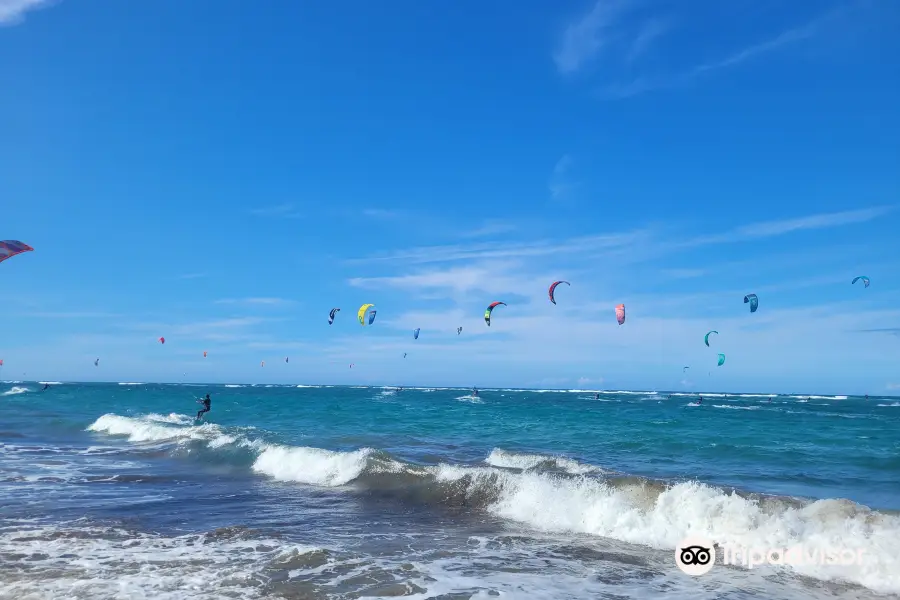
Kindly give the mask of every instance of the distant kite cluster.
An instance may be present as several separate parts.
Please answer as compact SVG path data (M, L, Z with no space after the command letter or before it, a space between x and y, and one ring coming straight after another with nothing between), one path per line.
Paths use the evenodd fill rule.
M15 240L0 241L0 263L17 255L35 250L30 246ZM357 315L359 324L363 326L371 326L375 322L376 314L375 304L366 303L359 308ZM487 326L491 327L491 320L494 309L499 306L509 306L503 301L493 301L486 307L484 314L484 320ZM756 293L751 293L744 296L743 303L749 305L750 313L757 312L759 305L759 299ZM548 296L551 303L556 305L555 291L560 284L571 286L570 282L563 280L558 280L549 285ZM615 316L618 324L623 325L626 319L625 312L625 305L621 303L615 306ZM862 281L865 288L870 287L870 278L864 275L853 277L852 284ZM333 324L341 308L332 308L329 313L328 320L329 325ZM705 346L710 347L710 334L720 334L715 330L709 330L704 337ZM725 353L718 353L717 366L722 366L725 362ZM418 341L421 328L414 328L413 333L413 339ZM166 344L165 336L157 338L160 344ZM463 326L458 326L456 330L458 336L462 333ZM99 366L100 358L96 358L93 366ZM202 354L205 359L208 353L205 349ZM260 361L260 366L265 367L265 361ZM683 372L691 367L684 365ZM284 358L285 363L289 363L289 357ZM404 352L402 357L406 358L408 353ZM4 361L0 358L0 369ZM350 368L355 364L351 363Z

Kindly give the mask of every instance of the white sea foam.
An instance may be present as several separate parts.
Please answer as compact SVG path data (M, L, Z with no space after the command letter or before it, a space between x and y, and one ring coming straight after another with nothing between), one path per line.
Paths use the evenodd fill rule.
M192 440L201 440L217 447L239 441L235 437L224 434L221 427L216 424L206 423L198 426L176 427L161 424L159 420L155 420L150 416L160 418L159 414L140 417L129 417L112 414L105 414L88 426L87 430L125 437L132 442L186 442ZM167 417L161 417L164 423L193 422L192 418L185 415L174 414Z
M317 448L274 445L266 445L252 466L253 470L282 481L290 481L323 486L338 486L345 485L360 476L366 468L375 450L365 448L351 452L331 451Z
M21 386L13 386L10 390L3 392L2 396L9 396L21 394L26 393L31 391L31 389L27 387Z
M162 600L180 600L187 597L208 600L227 598L260 598L266 596L259 584L260 572L273 563L317 550L311 546L291 545L275 539L216 539L212 544L203 534L171 537L106 528L80 526L69 528L54 526L24 528L20 526L0 532L0 553L17 572L10 572L0 591L0 599L37 600L47 598L89 598L103 600L150 598Z
M550 456L538 454L519 453L507 451L496 447L484 461L491 466L525 470L532 469L540 465L550 463L570 474L579 474L601 472L600 468L592 465L584 464L569 458L561 456Z
M532 472L512 473L488 467L466 467L443 465L433 469L438 481L468 481L470 493L487 485L499 491L499 498L488 507L491 513L544 531L560 533L571 532L595 535L667 550L673 549L680 540L690 535L709 538L721 544L732 544L747 547L786 547L801 543L807 548L846 548L863 551L867 559L862 565L807 565L788 567L800 574L824 580L841 579L863 585L878 592L900 593L900 518L875 512L846 500L821 500L800 508L778 503L769 506L695 482L676 484L661 492L645 485L613 486L591 477L563 478Z

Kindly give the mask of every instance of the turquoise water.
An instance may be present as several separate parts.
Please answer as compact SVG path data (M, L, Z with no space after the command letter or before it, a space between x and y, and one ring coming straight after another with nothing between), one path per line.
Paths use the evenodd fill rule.
M704 398L661 392L503 390L424 389L326 387L121 384L58 384L43 392L38 383L0 383L0 582L0 598L53 598L72 588L78 598L228 598L491 598L675 597L864 598L900 592L900 446L900 398L701 394ZM673 561L675 545L690 534L720 542L772 546L802 544L865 550L863 565L812 564L747 568L719 566L697 579L679 572ZM208 392L214 401L206 423L195 423L196 398Z

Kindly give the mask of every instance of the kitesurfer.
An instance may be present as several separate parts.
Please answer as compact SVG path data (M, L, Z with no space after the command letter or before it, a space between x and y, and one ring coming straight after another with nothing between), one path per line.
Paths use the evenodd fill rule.
M479 394L478 395L478 391L476 387L473 387L472 392L472 396L477 398Z
M197 412L196 420L201 420L203 414L211 410L211 402L210 395L206 394L205 398L197 401L203 404L203 408Z
M699 396L698 404L702 404L703 399L702 396Z
M44 391L50 388L50 386L49 384L45 384L41 391Z
M597 393L595 392L594 398L595 400L599 400L599 393Z

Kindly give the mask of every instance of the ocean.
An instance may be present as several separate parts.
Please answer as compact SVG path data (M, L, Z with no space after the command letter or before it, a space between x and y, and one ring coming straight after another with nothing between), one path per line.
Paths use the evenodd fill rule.
M653 599L854 599L900 597L900 398L704 393L702 405L692 395L661 392L568 390L482 389L478 398L465 389L239 385L55 384L45 391L33 381L0 383L0 599L374 599ZM687 536L757 548L787 547L861 549L859 563L829 564L813 560L786 565L716 565L706 574L692 577L675 567L675 548ZM196 399L209 392L213 400L207 423L195 424Z

